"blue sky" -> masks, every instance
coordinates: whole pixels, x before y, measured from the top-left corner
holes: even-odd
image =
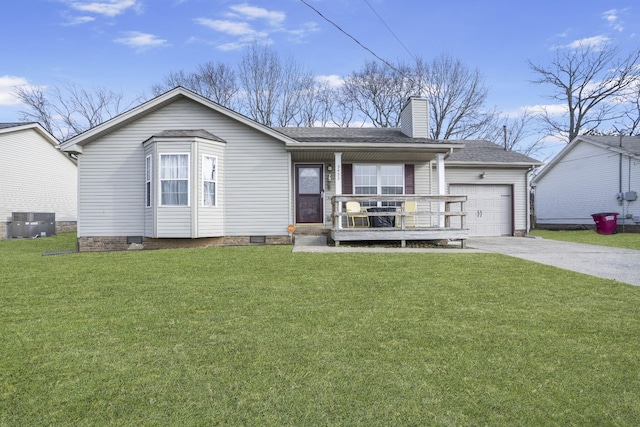
[[[0,32],[3,41],[0,59],[0,122],[16,121],[21,107],[10,94],[14,85],[55,86],[66,80],[86,89],[101,87],[124,92],[133,98],[140,95],[151,96],[150,87],[172,71],[190,71],[206,61],[220,61],[236,65],[246,44],[255,39],[270,43],[281,55],[291,55],[318,75],[339,79],[375,58],[299,0],[21,0],[3,3],[3,21]],[[419,56],[428,61],[443,52],[482,72],[489,90],[488,104],[508,113],[517,113],[520,109],[548,103],[541,87],[528,83],[534,77],[527,65],[527,59],[543,65],[549,58],[554,46],[566,46],[579,41],[592,43],[615,42],[626,52],[640,45],[640,7],[635,0],[606,1],[548,0],[523,2],[492,0],[434,2],[430,0],[305,0],[379,56],[391,62],[412,60],[412,56]]]

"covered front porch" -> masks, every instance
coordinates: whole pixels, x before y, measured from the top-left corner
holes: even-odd
[[[331,198],[332,210],[332,223],[330,236],[337,246],[343,241],[400,241],[402,247],[406,246],[406,241],[446,240],[458,241],[463,249],[469,234],[466,224],[465,203],[468,197],[461,195],[336,195]]]

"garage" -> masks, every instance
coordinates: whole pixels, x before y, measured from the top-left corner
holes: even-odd
[[[467,212],[466,223],[469,230],[470,236],[509,236],[513,235],[513,191],[511,185],[474,185],[452,184],[449,187],[449,193],[456,195],[467,195],[468,199],[465,210]]]

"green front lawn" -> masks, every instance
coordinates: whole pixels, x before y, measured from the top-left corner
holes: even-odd
[[[636,426],[640,416],[640,288],[495,254],[413,253],[292,253],[290,247],[240,247],[41,256],[42,252],[72,249],[74,234],[34,240],[0,242],[0,426],[67,425],[168,426],[248,425],[255,426],[422,426],[426,425],[555,426]]]
[[[548,239],[565,241],[621,248],[640,250],[640,233],[619,233],[608,235],[599,234],[593,230],[563,230],[557,231],[533,229],[529,234],[533,236],[537,236]]]

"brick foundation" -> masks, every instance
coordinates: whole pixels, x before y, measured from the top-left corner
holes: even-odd
[[[57,221],[56,224],[56,233],[72,232],[76,232],[77,230],[77,221]]]
[[[128,243],[128,239],[126,236],[102,237],[78,237],[78,248],[79,252],[123,251],[130,249],[143,249],[147,250],[164,249],[193,248],[201,248],[217,246],[251,246],[274,245],[287,245],[291,244],[291,239],[289,235],[283,236],[265,236],[265,243],[251,243],[251,237],[247,236],[215,237],[210,238],[188,239],[160,239],[142,238],[139,244],[140,238],[129,239],[138,241],[135,243]]]
[[[0,222],[0,240],[3,240],[8,238],[8,223],[6,222]]]

